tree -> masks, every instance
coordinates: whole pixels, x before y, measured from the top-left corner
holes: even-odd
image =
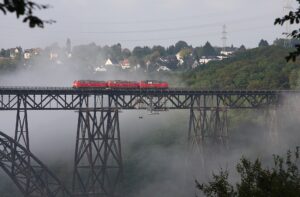
[[[116,44],[112,46],[111,47],[112,54],[111,55],[113,58],[119,61],[123,59],[124,59],[122,55],[122,47],[120,43],[119,43],[117,44]]]
[[[167,56],[168,55],[173,55],[177,52],[175,52],[175,47],[176,46],[172,45],[170,46],[166,49]]]
[[[132,52],[132,55],[137,56],[135,57],[141,58],[145,57],[147,55],[151,54],[151,50],[150,48],[146,46],[145,47],[141,47],[137,46],[139,47],[135,47]]]
[[[160,56],[165,56],[166,55],[166,51],[164,47],[159,45],[157,46],[153,46],[152,49],[152,53],[157,52],[155,51],[159,52]]]
[[[206,42],[206,43],[203,47],[201,56],[216,56],[217,54],[216,50],[213,48],[209,42]]]
[[[269,42],[268,44],[267,40],[261,39],[258,45],[258,47],[265,47],[269,46]]]
[[[127,48],[126,48],[122,50],[122,56],[125,58],[129,58],[131,55],[131,51]]]
[[[24,23],[28,22],[28,23],[31,28],[38,27],[43,28],[45,23],[53,23],[56,21],[50,20],[43,20],[36,16],[35,16],[33,12],[37,10],[42,10],[47,9],[50,7],[49,5],[36,3],[32,1],[26,0],[3,0],[0,4],[0,9],[5,15],[9,12],[11,13],[15,13],[17,18],[21,17],[19,16],[24,16],[23,21]]]
[[[237,50],[241,52],[242,52],[246,51],[246,47],[243,45],[241,45],[239,49]]]
[[[228,172],[221,170],[220,175],[213,175],[213,180],[207,184],[201,184],[196,180],[196,187],[202,191],[207,197],[241,197],[264,196],[299,196],[300,190],[299,154],[300,154],[298,146],[294,153],[288,151],[285,158],[281,157],[277,155],[273,155],[274,167],[270,168],[265,168],[259,159],[257,159],[253,162],[252,162],[245,158],[242,158],[240,162],[236,168],[239,174],[241,179],[239,183],[234,186],[228,182]]]
[[[296,0],[299,4],[299,6],[296,11],[294,11],[288,12],[290,13],[286,15],[281,18],[277,18],[274,23],[275,25],[279,24],[280,25],[284,25],[285,23],[296,24],[294,23],[299,24],[300,20],[300,0]],[[300,44],[296,44],[295,47],[296,49],[297,50],[290,53],[289,54],[286,58],[287,61],[293,60],[294,62],[296,59],[298,55],[299,57],[300,53]],[[300,29],[296,29],[291,32],[292,33],[287,32],[289,37],[299,40],[300,38]]]
[[[180,50],[179,53],[180,57],[183,59],[185,59],[191,55],[193,50],[190,48],[184,48]]]
[[[187,43],[184,41],[178,41],[175,45],[175,53],[178,53],[181,49],[186,48],[188,48],[189,47]]]

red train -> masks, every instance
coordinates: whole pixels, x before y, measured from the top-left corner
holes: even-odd
[[[169,87],[168,83],[166,82],[154,80],[147,80],[138,82],[136,81],[131,81],[115,80],[105,81],[85,80],[77,80],[73,82],[73,88],[119,88],[139,89],[165,89]]]

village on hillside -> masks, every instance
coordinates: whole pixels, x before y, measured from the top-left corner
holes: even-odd
[[[126,48],[122,48],[120,44],[109,46],[100,47],[93,43],[86,45],[82,45],[71,47],[71,43],[70,39],[67,39],[66,46],[60,47],[57,43],[43,49],[41,48],[22,49],[21,47],[17,47],[8,49],[1,49],[0,54],[0,62],[12,60],[19,61],[25,66],[30,66],[31,62],[36,59],[39,58],[58,65],[71,61],[80,63],[87,67],[95,72],[107,72],[116,70],[133,72],[137,70],[142,70],[145,72],[165,72],[177,70],[194,69],[200,65],[204,65],[212,61],[220,61],[232,57],[236,51],[247,50],[244,46],[237,48],[232,46],[224,48],[218,47],[212,47],[208,41],[204,46],[194,48],[183,41],[179,41],[175,45],[165,48],[161,46],[145,47],[135,47],[132,51]]]

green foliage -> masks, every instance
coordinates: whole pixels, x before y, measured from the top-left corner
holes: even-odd
[[[186,59],[187,57],[191,55],[192,51],[192,49],[190,48],[184,48],[180,50],[179,53],[182,59]]]
[[[9,72],[16,71],[18,68],[19,61],[17,59],[1,58],[0,56],[0,68],[1,74],[3,74]]]
[[[182,77],[183,81],[190,87],[201,89],[248,89],[252,90],[267,89],[297,89],[299,84],[298,81],[298,74],[300,70],[300,61],[292,62],[285,62],[284,56],[288,54],[289,50],[285,48],[276,46],[269,46],[267,47],[262,47],[238,52],[232,57],[223,61],[209,62],[208,64],[199,66],[197,69],[183,74]]]
[[[101,52],[103,52],[103,55],[109,56],[110,52],[110,50],[106,49],[109,47],[103,47],[102,49],[94,43],[91,43],[87,45],[80,45],[73,48],[72,56],[73,56],[75,60],[79,62],[83,65],[97,65],[97,63],[100,64],[100,62],[96,62],[100,59],[105,59],[105,58],[100,56]]]
[[[53,23],[56,21],[50,20],[43,20],[33,14],[34,10],[42,10],[47,9],[50,7],[49,5],[36,3],[32,1],[24,0],[3,0],[2,3],[0,1],[0,9],[5,15],[9,12],[11,13],[15,13],[17,18],[21,17],[19,16],[24,16],[23,21],[24,23],[28,22],[28,23],[31,28],[38,27],[43,28],[45,23]]]
[[[288,14],[281,18],[277,18],[274,23],[275,25],[280,24],[278,25],[283,25],[286,23],[295,24],[299,24],[300,20],[300,0],[296,0],[299,4],[299,6],[296,11],[292,11]],[[295,45],[296,51],[290,52],[286,59],[288,61],[292,60],[295,61],[298,55],[299,57],[300,53],[300,44],[297,44]],[[290,33],[288,32],[284,32],[289,34],[287,35],[291,37],[294,39],[300,40],[300,29],[296,30],[294,30]]]
[[[289,196],[299,196],[300,190],[299,158],[299,150],[298,146],[294,153],[288,151],[285,158],[275,155],[273,157],[274,166],[271,168],[264,167],[259,159],[252,162],[245,158],[242,158],[240,162],[236,168],[240,176],[240,182],[235,184],[234,187],[228,180],[228,172],[221,169],[220,175],[213,175],[213,180],[207,184],[201,184],[196,181],[196,187],[204,193],[208,197],[261,197],[270,196],[274,197]]]
[[[157,46],[153,46],[152,49],[152,53],[158,52],[160,56],[165,56],[166,55],[166,51],[164,47],[159,45]]]
[[[269,42],[268,44],[267,40],[264,40],[262,38],[258,45],[260,47],[265,47],[269,46]]]
[[[181,50],[185,48],[188,48],[189,47],[187,43],[184,41],[178,41],[175,45],[175,53],[177,53]]]
[[[150,54],[151,53],[151,49],[148,47],[140,47],[138,46],[134,48],[132,52],[132,55],[137,57],[140,58],[144,57],[145,56]]]
[[[207,43],[203,46],[202,52],[200,56],[216,56],[217,54],[216,50],[213,48],[209,42],[205,42]]]
[[[196,179],[196,184],[197,188],[201,190],[206,196],[211,197],[216,197],[214,196],[221,197],[231,197],[236,196],[236,194],[232,185],[229,184],[228,179],[228,172],[226,171],[222,171],[221,169],[220,175],[213,174],[213,180],[215,180],[211,182],[210,181],[208,185],[200,184]]]

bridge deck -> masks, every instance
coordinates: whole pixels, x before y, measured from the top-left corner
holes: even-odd
[[[268,94],[282,94],[286,93],[289,94],[293,94],[297,93],[300,94],[300,91],[292,90],[203,90],[184,88],[179,88],[157,89],[121,89],[113,88],[115,89],[107,88],[101,88],[103,89],[95,88],[83,88],[61,87],[42,87],[10,86],[12,87],[6,86],[0,86],[0,94],[59,94],[127,94],[125,95],[134,94],[161,94],[166,95],[164,94],[189,95],[205,95],[228,94],[234,95],[241,94],[259,94],[263,95]]]
[[[118,108],[123,109],[148,109],[155,110],[178,109],[188,109],[194,106],[203,107],[214,107],[243,108],[258,108],[279,103],[281,97],[288,95],[300,95],[300,91],[286,90],[201,90],[182,88],[156,89],[113,89],[107,88],[103,89],[89,88],[55,87],[0,87],[0,110],[16,110],[20,109],[39,110],[73,110],[81,109],[86,98],[90,104],[85,108],[97,108],[101,109],[113,105]],[[102,100],[101,106],[94,104]]]

